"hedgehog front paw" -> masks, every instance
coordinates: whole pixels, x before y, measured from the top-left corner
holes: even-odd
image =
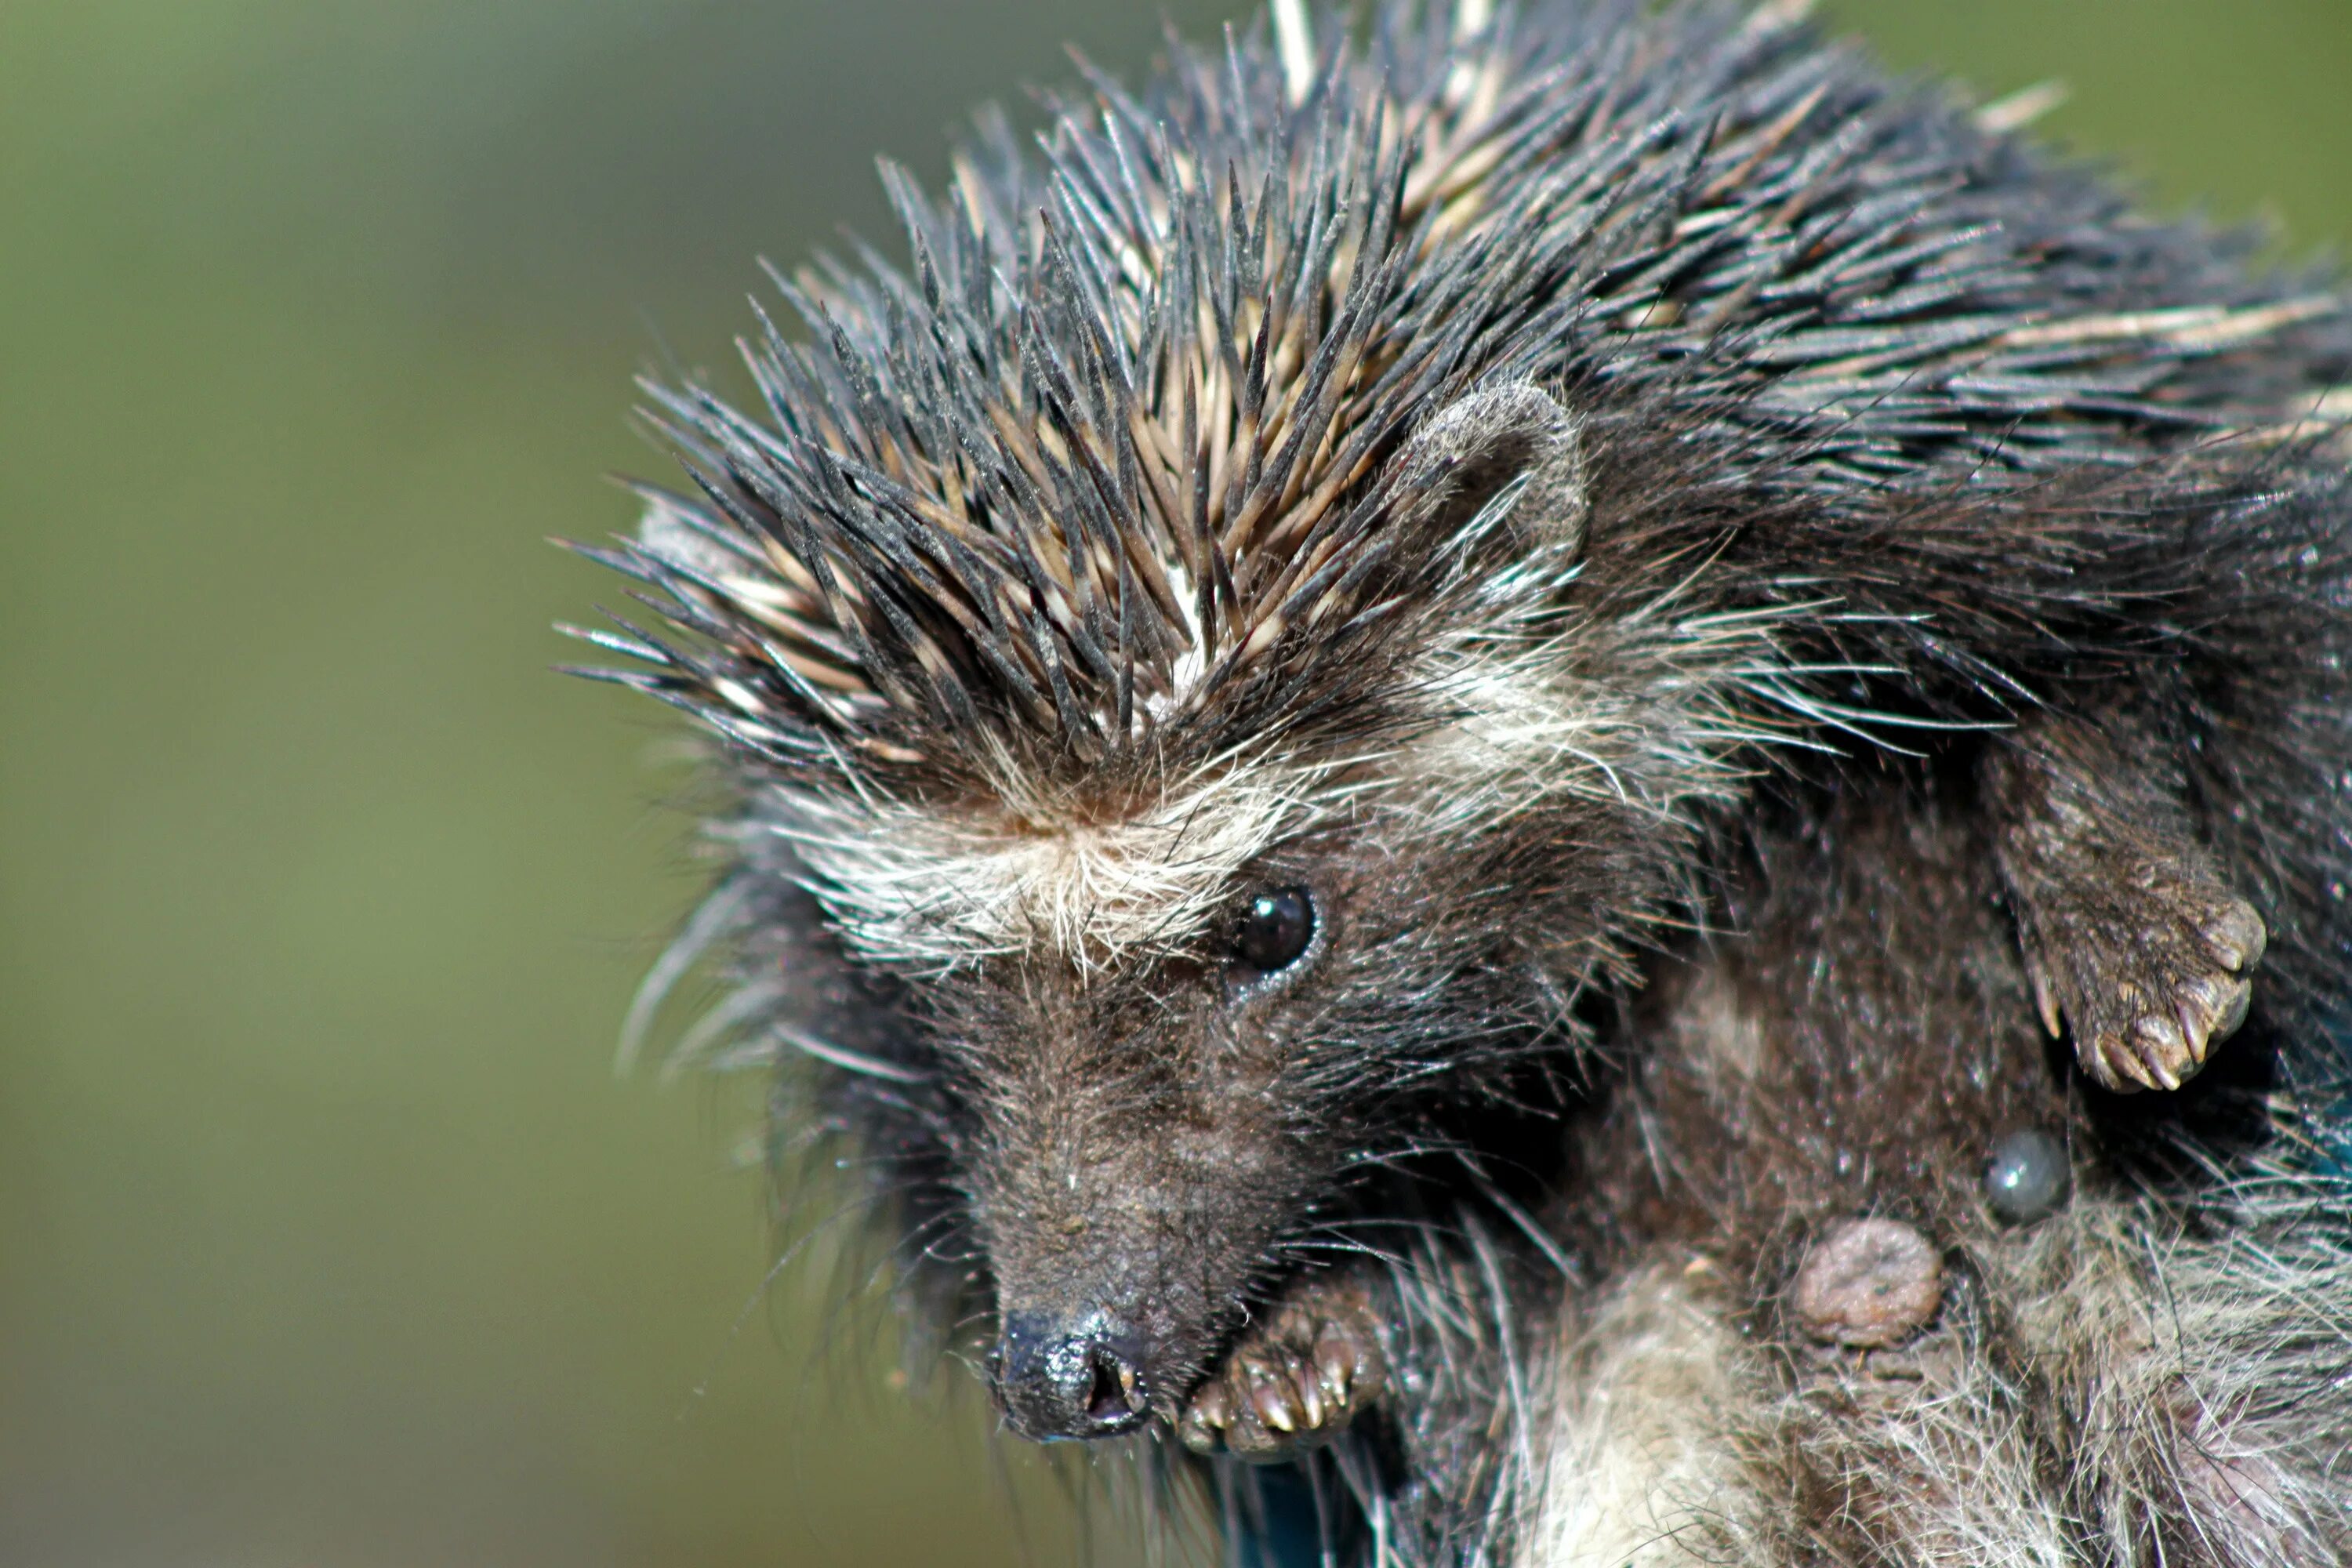
[[[1372,1305],[1360,1287],[1309,1278],[1293,1288],[1268,1313],[1247,1328],[1224,1362],[1192,1396],[1176,1425],[1185,1447],[1202,1455],[1227,1453],[1255,1462],[1279,1462],[1329,1440],[1380,1396],[1386,1385],[1387,1370]]]
[[[2252,905],[2208,875],[2150,858],[2125,868],[2116,883],[2097,889],[2066,890],[2037,900],[2026,962],[2042,1019],[2053,1036],[2071,1029],[2077,1058],[2090,1077],[2109,1089],[2130,1093],[2145,1088],[2178,1089],[2245,1019],[2251,998],[2251,975],[2265,947],[2266,927]]]

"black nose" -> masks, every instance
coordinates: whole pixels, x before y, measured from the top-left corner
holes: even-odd
[[[1148,1419],[1150,1391],[1145,1382],[1143,1351],[1135,1333],[1108,1314],[1096,1310],[1072,1321],[1038,1312],[1008,1312],[995,1360],[997,1392],[1010,1425],[1023,1436],[1041,1441],[1110,1436],[1135,1429]]]

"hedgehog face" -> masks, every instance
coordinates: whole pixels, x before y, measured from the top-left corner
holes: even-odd
[[[1310,1211],[1331,1182],[1339,1085],[1313,1085],[1318,1051],[1331,1044],[1320,1024],[1348,987],[1349,878],[1328,859],[1306,868],[1296,856],[1260,889],[1221,912],[1193,953],[1143,961],[1085,977],[1066,965],[1015,959],[1003,976],[955,984],[965,1024],[943,1052],[972,1128],[959,1170],[995,1290],[1000,1335],[989,1371],[1011,1426],[1032,1438],[1086,1437],[1121,1433],[1155,1414],[1169,1417],[1210,1365],[1249,1288],[1269,1270],[1302,1209]],[[985,998],[982,1017],[968,1010],[976,994]]]
[[[1296,1270],[1396,1240],[1350,1229],[1366,1185],[1448,1135],[1431,1117],[1504,1099],[1530,1058],[1575,1037],[1571,997],[1610,962],[1662,863],[1686,851],[1684,834],[1629,792],[1647,775],[1630,742],[1661,731],[1604,718],[1605,693],[1578,692],[1541,722],[1519,671],[1496,667],[1423,727],[1313,767],[1235,761],[1160,792],[1066,799],[1063,818],[1009,821],[998,798],[897,815],[878,835],[793,821],[771,840],[793,849],[848,952],[901,974],[924,1040],[917,1064],[947,1105],[949,1177],[997,1310],[990,1378],[1013,1428],[1035,1438],[1108,1436],[1176,1413],[1252,1310]],[[1600,786],[1557,748],[1572,732],[1594,757],[1608,755],[1629,794]]]
[[[986,584],[936,581],[952,541],[932,537],[934,569],[865,577],[778,512],[765,544],[673,498],[657,499],[630,563],[657,579],[715,651],[635,646],[671,668],[655,685],[750,752],[751,808],[730,830],[753,879],[798,885],[819,909],[841,955],[907,996],[918,1039],[888,1072],[928,1083],[946,1181],[997,1307],[992,1380],[1012,1426],[1035,1438],[1108,1436],[1178,1411],[1250,1310],[1288,1271],[1348,1249],[1350,1193],[1411,1151],[1442,1139],[1423,1112],[1479,1102],[1535,1051],[1575,1031],[1570,998],[1619,951],[1687,846],[1691,799],[1726,788],[1727,738],[1709,726],[1717,687],[1643,668],[1639,616],[1609,622],[1578,599],[1588,507],[1577,421],[1540,388],[1509,380],[1460,397],[1401,442],[1362,485],[1329,563],[1242,572],[1263,594],[1196,598],[1175,545],[1151,557],[1173,605],[1146,665],[1130,569],[1126,662],[1089,671],[1088,614],[1056,620],[1042,592],[1036,626],[994,642],[970,616]],[[1066,520],[1050,536],[1066,557],[1041,582],[1122,581]],[[837,1067],[853,1059],[800,1029],[791,1036]],[[912,613],[915,583],[937,597],[926,621]]]
[[[1430,1138],[1423,1110],[1460,1104],[1568,1026],[1563,997],[1591,962],[1622,896],[1626,854],[1563,858],[1542,900],[1514,900],[1517,921],[1504,922],[1474,883],[1557,847],[1563,831],[1590,846],[1625,831],[1598,810],[1568,809],[1491,836],[1482,849],[1433,851],[1379,816],[1283,845],[1252,860],[1182,947],[1136,948],[1080,966],[1045,942],[919,984],[940,1086],[956,1108],[955,1178],[995,1293],[999,1335],[988,1364],[1011,1427],[1034,1438],[1103,1437],[1177,1413],[1250,1310],[1288,1273],[1360,1247],[1348,1226],[1352,1186]]]

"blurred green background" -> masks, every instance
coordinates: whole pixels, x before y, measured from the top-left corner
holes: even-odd
[[[868,159],[884,150],[936,176],[946,129],[977,101],[1060,73],[1063,38],[1131,73],[1158,37],[1154,7],[1075,0],[0,0],[0,1563],[291,1566],[1060,1563],[1074,1553],[1066,1500],[991,1451],[980,1399],[891,1392],[872,1334],[825,1329],[821,1271],[768,1286],[763,1184],[733,1158],[755,1121],[756,1087],[615,1079],[614,1031],[641,966],[695,889],[650,706],[548,674],[565,648],[544,628],[616,590],[541,541],[627,525],[604,471],[660,466],[625,426],[632,373],[663,354],[721,364],[760,252],[791,259],[849,225],[886,232]],[[2290,255],[2352,238],[2352,5],[2346,0],[1850,0],[1838,15],[1904,67],[1957,69],[1990,95],[2060,76],[2075,94],[2047,129],[2147,178],[2159,203],[2277,218]],[[1223,12],[1182,0],[1174,19],[1198,35]]]

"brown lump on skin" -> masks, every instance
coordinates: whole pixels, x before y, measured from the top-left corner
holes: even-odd
[[[1875,1218],[1846,1221],[1832,1228],[1808,1255],[1793,1283],[1790,1300],[1798,1323],[1815,1340],[1853,1348],[1877,1348],[1899,1343],[1935,1317],[1942,1298],[1942,1262],[1932,1247],[1916,1228],[1897,1221]]]

